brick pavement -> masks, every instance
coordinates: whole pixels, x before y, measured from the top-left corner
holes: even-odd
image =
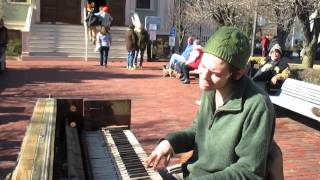
[[[92,61],[87,62],[74,60],[68,62],[68,59],[52,60],[40,59],[36,60],[20,61],[8,60],[8,70],[0,75],[0,180],[4,177],[6,173],[13,169],[26,128],[31,115],[34,104],[37,98],[50,96],[58,97],[115,98],[130,98],[132,102],[132,130],[149,154],[153,150],[158,139],[167,133],[189,126],[196,113],[198,106],[193,102],[199,98],[201,92],[198,88],[198,84],[194,79],[190,85],[183,85],[175,79],[161,77],[161,66],[165,62],[146,62],[144,70],[129,71],[125,69],[125,62],[110,62],[108,69],[98,66],[98,62]],[[305,118],[300,122],[287,117],[288,113],[294,118],[295,114],[281,110],[277,119],[277,125],[275,138],[284,152],[284,171],[286,179],[320,179],[320,133],[319,123],[307,126],[302,123]]]

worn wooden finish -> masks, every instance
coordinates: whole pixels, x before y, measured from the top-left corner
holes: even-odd
[[[76,127],[71,127],[69,123],[66,120],[65,125],[66,137],[67,151],[68,177],[71,178],[76,178],[80,180],[85,180],[85,171],[83,165],[82,155],[80,143],[79,138],[78,131]]]
[[[24,139],[16,167],[11,178],[14,180],[45,180],[69,178],[86,179],[88,175],[87,167],[85,163],[81,144],[78,133],[87,130],[92,130],[99,129],[106,126],[120,126],[126,129],[130,129],[131,107],[131,100],[104,100],[70,99],[48,99],[40,98],[36,103],[33,114]]]
[[[26,135],[23,141],[17,164],[12,176],[12,179],[17,180],[24,179],[22,180],[41,179],[51,179],[47,177],[52,177],[53,160],[54,144],[56,112],[56,101],[53,99],[38,99],[32,115],[30,123],[27,130]]]

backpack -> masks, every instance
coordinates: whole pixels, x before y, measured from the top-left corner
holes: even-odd
[[[101,22],[98,16],[97,16],[92,13],[91,13],[87,16],[86,20],[87,24],[89,27],[92,26],[96,26],[101,25]]]

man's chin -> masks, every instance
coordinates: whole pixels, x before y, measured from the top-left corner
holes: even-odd
[[[199,85],[200,89],[205,91],[209,91],[213,90],[213,87],[203,85]]]

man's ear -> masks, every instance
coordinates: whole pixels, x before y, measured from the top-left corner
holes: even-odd
[[[233,80],[239,80],[246,72],[246,70],[244,69],[239,69],[239,70],[233,73],[232,76]]]

